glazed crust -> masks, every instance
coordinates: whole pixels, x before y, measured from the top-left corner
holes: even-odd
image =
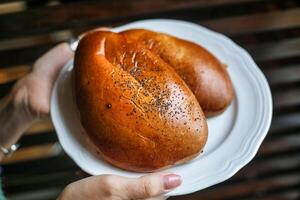
[[[115,166],[128,170],[142,172],[150,172],[187,161],[198,155],[205,145],[207,138],[207,122],[200,106],[196,98],[186,84],[168,64],[141,44],[135,42],[120,34],[103,31],[97,31],[88,34],[81,40],[75,54],[75,94],[82,124],[88,137],[95,145],[100,156]]]
[[[221,113],[231,104],[234,94],[233,87],[225,66],[213,55],[209,51],[197,44],[165,34],[142,29],[134,29],[122,32],[122,34],[138,42],[142,43],[154,53],[158,55],[166,62],[174,68],[175,70],[186,83],[195,95],[206,116],[213,116]]]

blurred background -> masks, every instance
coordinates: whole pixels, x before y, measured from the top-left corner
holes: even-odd
[[[293,200],[300,199],[300,1],[296,0],[160,0],[99,0],[95,1],[79,0],[0,0],[0,98],[6,95],[15,81],[30,71],[32,62],[57,43],[68,40],[89,29],[101,26],[115,26],[141,19],[156,18],[167,18],[191,21],[209,28],[226,35],[250,52],[258,65],[268,79],[273,94],[274,110],[272,125],[267,137],[254,160],[228,181],[190,195],[169,198],[173,200],[208,200],[212,199],[231,200]],[[13,156],[6,159],[3,164],[3,178],[4,190],[10,200],[50,200],[55,198],[67,184],[81,178],[84,174],[64,152],[59,144],[50,119],[45,119],[33,125],[22,138],[20,142],[21,148]]]

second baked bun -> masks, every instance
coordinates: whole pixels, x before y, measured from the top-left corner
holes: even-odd
[[[233,87],[225,66],[212,54],[207,50],[199,45],[188,41],[177,38],[167,34],[141,29],[134,29],[122,32],[123,35],[143,44],[154,53],[158,55],[166,62],[174,68],[175,70],[186,83],[195,95],[206,116],[214,116],[224,111],[232,101],[234,94]]]

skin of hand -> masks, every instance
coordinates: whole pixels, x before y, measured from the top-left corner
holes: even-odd
[[[59,200],[83,200],[87,199],[92,200],[156,200],[161,200],[167,198],[164,194],[180,185],[182,181],[180,176],[170,173],[153,173],[137,178],[128,178],[117,176],[109,175],[105,175],[95,176],[80,180],[67,186],[58,199]]]
[[[5,147],[9,147],[17,141],[28,127],[38,118],[48,115],[50,110],[50,98],[53,85],[62,67],[74,55],[67,43],[62,43],[53,48],[37,60],[34,64],[32,72],[27,75],[16,83],[9,96],[6,97],[0,105],[0,130],[0,144]],[[136,179],[110,175],[93,176],[70,184],[64,190],[58,199],[61,200],[83,200],[87,199],[92,200],[134,200],[138,199],[157,200],[168,198],[162,195],[180,185],[182,181],[180,176],[169,173],[152,173]],[[3,156],[0,152],[0,162]]]

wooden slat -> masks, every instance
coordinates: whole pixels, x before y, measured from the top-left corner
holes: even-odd
[[[5,84],[2,84],[0,87],[0,99],[4,98],[8,93],[11,89],[15,82],[13,81],[11,82],[9,82]]]
[[[18,177],[18,179],[16,178],[11,178],[7,180],[6,181],[6,186],[13,187],[21,187],[24,185],[34,184],[38,184],[40,182],[42,183],[46,181],[51,181],[55,182],[57,179],[61,179],[63,177],[69,176],[70,178],[70,175],[74,177],[75,177],[77,170],[71,170],[69,171],[60,171],[49,174],[39,174],[35,176],[22,176],[22,178]],[[33,189],[32,187],[31,189]]]
[[[291,28],[295,28],[300,26],[300,9],[291,9],[293,10],[288,10],[266,13],[261,13],[253,15],[240,16],[236,17],[231,17],[213,20],[205,22],[205,20],[202,24],[210,28],[222,33],[227,34],[232,36],[238,34],[250,34],[259,32],[263,32]]]
[[[50,34],[44,34],[46,35],[31,36],[33,37],[27,36],[29,37],[21,37],[13,39],[0,41],[0,51],[20,48],[21,47],[36,46],[45,44],[54,43],[50,37]]]
[[[283,129],[283,131],[287,129],[291,129],[299,126],[300,117],[300,113],[296,113],[292,114],[283,116],[274,116],[272,122],[272,124],[270,128],[270,132],[281,132]]]
[[[38,160],[24,161],[26,162],[11,163],[3,165],[3,172],[2,176],[4,181],[6,177],[10,175],[15,175],[13,176],[28,174],[26,175],[32,174],[30,175],[39,174],[52,173],[57,171],[66,170],[79,169],[79,168],[68,156],[64,155],[57,155],[57,156],[46,158],[42,158]],[[51,165],[51,164],[55,163],[55,166]],[[22,170],[26,168],[26,171]]]
[[[34,47],[27,47],[19,49],[8,50],[4,51],[0,51],[0,68],[9,67],[7,66],[24,65],[30,65],[39,57],[44,53],[55,45],[56,44],[45,44],[47,45],[42,45]]]
[[[281,93],[283,90],[286,91],[298,90],[300,87],[300,81],[294,81],[290,82],[277,84],[271,84],[271,88],[273,95],[276,95],[277,93]]]
[[[212,190],[207,190],[200,193],[196,193],[188,196],[188,198],[193,199],[208,199],[212,200],[216,199],[220,200],[220,194],[222,194],[222,200],[233,199],[238,199],[255,197],[259,193],[266,193],[275,189],[289,187],[300,187],[300,173],[295,173],[283,176],[276,176],[271,178],[259,180],[250,180],[246,182],[223,186],[224,187],[216,187]],[[185,199],[184,197],[180,199]]]
[[[45,158],[55,156],[61,153],[61,148],[59,144],[47,144],[45,145],[40,145],[35,147],[31,147],[25,148],[20,149],[14,153],[11,157],[6,157],[2,162],[2,164],[6,164],[19,162],[31,160],[36,160],[41,158]]]
[[[264,70],[271,70],[276,68],[277,69],[281,68],[285,66],[287,66],[298,65],[300,62],[300,56],[296,56],[292,57],[284,58],[279,58],[271,60],[266,60],[256,61],[259,67],[263,69]]]
[[[275,138],[277,139],[269,140],[267,139],[262,146],[259,151],[259,155],[270,155],[275,154],[281,152],[285,152],[290,150],[295,149],[300,147],[300,132],[298,132],[298,134],[283,136]]]
[[[39,132],[39,134],[28,134],[28,133],[22,136],[18,143],[20,146],[17,152],[15,153],[10,157],[4,160],[4,163],[10,163],[23,161],[28,160],[38,159],[42,158],[46,158],[50,156],[54,156],[62,151],[61,147],[58,143],[58,139],[55,132],[45,132],[43,129],[43,132]]]
[[[18,1],[20,2],[15,2],[1,3],[0,6],[0,14],[12,13],[13,12],[18,12],[26,9],[26,3],[22,1]]]
[[[274,106],[278,108],[283,107],[290,106],[299,105],[300,99],[300,92],[299,94],[300,83],[298,82],[294,82],[296,83],[284,84],[282,86],[282,90],[280,90],[280,86],[276,86],[275,88],[272,88],[272,95],[274,100]]]
[[[293,82],[298,81],[300,80],[300,62],[299,65],[285,66],[281,66],[281,68],[274,69],[270,69],[264,70],[264,72],[269,81],[269,83],[274,85],[277,84]]]
[[[10,183],[10,186],[7,190],[5,186],[4,188],[8,193],[13,194],[18,192],[33,191],[59,186],[63,188],[68,184],[78,180],[78,177],[75,176],[76,171],[73,171],[69,170],[71,171],[58,172],[50,174],[52,175],[46,174],[36,176],[28,177],[17,182],[15,181]]]
[[[255,200],[292,200],[299,199],[300,197],[300,191],[299,193],[298,189],[294,189],[296,190],[289,191],[273,194],[271,194],[267,196],[256,197]],[[251,199],[254,200],[254,199],[255,198]],[[249,198],[248,200],[250,200]]]
[[[58,139],[55,132],[42,132],[42,134],[31,134],[29,135],[27,134],[21,137],[20,141],[18,142],[20,145],[21,150],[23,148],[32,146],[43,145],[57,142],[58,140]]]
[[[21,66],[16,66],[4,69],[5,68],[0,69],[0,84],[1,84],[13,81],[19,79],[25,75],[29,72],[30,72],[31,67],[28,65],[19,65]]]
[[[32,191],[16,192],[12,194],[7,194],[7,198],[10,200],[53,200],[57,198],[62,191],[63,187],[64,186],[58,185],[57,185],[53,187],[48,187],[45,189],[36,190]]]
[[[25,1],[23,0],[1,0],[1,3],[10,3],[14,2]]]
[[[34,123],[25,133],[26,134],[38,134],[42,132],[53,132],[54,130],[53,124],[52,123],[50,119],[49,118],[45,118],[43,119],[42,119]]]
[[[300,27],[296,28],[291,28],[275,30],[262,32],[258,32],[250,34],[243,34],[232,36],[229,35],[236,43],[242,46],[253,44],[265,43],[270,42],[275,42],[283,40],[287,38],[291,39],[296,38],[298,38],[300,35]]]
[[[7,40],[0,41],[0,51],[14,49],[16,49],[24,47],[31,47],[36,46],[53,44],[65,41],[67,41],[74,36],[73,35],[71,31],[67,30],[63,30],[61,31],[57,31],[46,34],[41,35],[33,36],[20,37],[12,39],[5,39]]]
[[[300,147],[298,146],[294,147],[287,147],[287,151],[286,149],[285,151],[283,147],[279,152],[274,152],[267,154],[261,154],[257,155],[256,161],[263,160],[273,160],[275,158],[279,158],[284,156],[287,155],[293,156],[294,154],[295,156],[298,155],[299,157]],[[297,170],[298,172],[298,169]]]
[[[300,38],[296,38],[298,39],[293,39],[289,40],[289,39],[282,41],[275,42],[257,45],[251,45],[246,47],[247,49],[250,53],[255,59],[260,61],[263,60],[270,60],[284,58],[296,56],[300,56]]]
[[[255,159],[242,169],[233,177],[224,183],[222,184],[227,185],[229,185],[233,183],[238,183],[242,181],[245,181],[253,179],[266,178],[272,177],[275,175],[280,175],[292,173],[298,171],[300,164],[299,154],[296,154],[292,155],[285,155],[281,157],[275,157],[272,159],[267,160]]]
[[[276,129],[272,128],[272,127],[271,125],[271,130],[269,131],[269,135],[271,135],[273,139],[274,138],[279,137],[287,135],[291,135],[298,134],[300,133],[300,124],[297,124],[289,127],[285,127],[278,129],[280,128]]]
[[[292,104],[290,105],[283,106],[279,107],[276,107],[273,111],[274,115],[277,117],[282,116],[280,115],[284,115],[298,113],[300,112],[300,104]]]
[[[238,3],[240,5],[244,3],[245,5],[263,3],[263,0],[231,0],[221,1],[217,0],[205,1],[190,0],[182,1],[174,1],[170,0],[160,1],[140,1],[129,0],[125,1],[120,1],[117,3],[113,3],[109,1],[92,1],[81,3],[80,2],[76,3],[68,4],[57,6],[40,8],[40,9],[21,12],[17,13],[2,15],[0,17],[0,26],[2,30],[0,32],[0,38],[9,38],[24,35],[41,33],[68,28],[72,28],[79,27],[83,25],[95,24],[102,25],[106,23],[111,22],[114,20],[123,21],[130,17],[133,19],[134,17],[147,16],[152,17],[156,15],[158,17],[160,13],[187,9],[204,8],[223,5],[234,5]],[[73,12],[79,10],[81,12]],[[230,13],[226,12],[227,16]]]
[[[273,93],[274,105],[274,106],[279,107],[290,105],[295,105],[300,103],[300,90],[298,89],[292,89],[294,90],[289,90],[278,92],[277,91],[274,95]]]

